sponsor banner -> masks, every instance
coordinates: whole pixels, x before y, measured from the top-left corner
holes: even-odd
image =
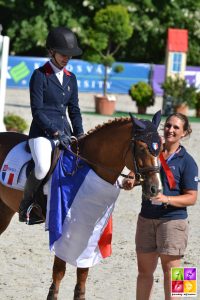
[[[148,82],[149,75],[150,71],[150,64],[142,64],[124,63],[118,62],[114,63],[112,68],[108,68],[108,72],[107,93],[118,93],[127,94],[129,90],[131,85],[136,83],[139,81],[143,81]],[[100,64],[91,63],[82,60],[72,59],[68,64],[66,68],[77,76],[79,91],[82,92],[87,92],[102,93],[103,90],[104,66]],[[8,66],[7,83],[7,88],[28,88],[31,75],[34,70],[35,69],[41,66],[48,60],[47,58],[29,57],[9,56]],[[118,73],[114,72],[115,65],[121,65],[125,68],[122,72]]]
[[[162,84],[165,78],[165,65],[154,65],[138,63],[129,63],[115,62],[112,68],[108,68],[107,92],[113,94],[128,94],[131,85],[140,81],[149,82],[150,79],[155,95],[163,96]],[[81,92],[102,93],[103,90],[104,66],[100,64],[91,63],[83,60],[71,59],[66,68],[75,74],[77,78],[79,90]],[[7,88],[28,88],[31,75],[35,69],[43,65],[48,60],[47,58],[31,57],[9,56],[8,62],[7,83]],[[185,77],[189,85],[194,84],[195,86],[200,88],[200,67],[193,67],[187,66],[185,73]],[[122,65],[125,69],[119,73],[114,72],[115,65]]]

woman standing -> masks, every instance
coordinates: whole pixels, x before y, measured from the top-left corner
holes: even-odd
[[[161,175],[163,187],[163,193],[160,193],[155,197],[151,199],[142,198],[142,204],[141,211],[138,218],[136,234],[136,248],[138,268],[137,287],[137,300],[147,300],[151,299],[153,284],[153,275],[158,263],[160,257],[164,278],[164,286],[165,300],[175,299],[171,297],[171,267],[179,267],[187,245],[188,233],[188,221],[187,206],[194,205],[197,199],[198,173],[198,169],[194,159],[190,156],[186,150],[181,144],[181,139],[189,135],[192,131],[186,116],[179,113],[174,113],[167,118],[164,125],[164,140],[163,151],[160,156],[161,164]],[[125,183],[125,188],[129,189],[134,183],[130,181]]]
[[[83,135],[82,119],[79,106],[77,83],[76,76],[72,73],[67,71],[65,68],[72,56],[80,55],[82,51],[78,46],[76,37],[70,29],[62,27],[58,27],[51,30],[47,37],[46,46],[49,53],[50,59],[47,63],[33,72],[30,82],[30,89],[31,109],[33,118],[30,129],[29,136],[29,144],[32,156],[35,164],[35,168],[30,174],[25,185],[24,196],[19,208],[19,221],[26,222],[27,218],[27,210],[33,201],[34,196],[42,181],[47,174],[50,168],[51,162],[52,146],[59,142],[66,147],[70,142],[70,137],[72,134],[79,138]],[[28,224],[39,223],[43,221],[34,214]],[[66,114],[67,108],[71,126],[68,120]]]

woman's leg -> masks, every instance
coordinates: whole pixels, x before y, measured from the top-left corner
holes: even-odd
[[[184,254],[187,245],[188,235],[188,219],[179,219],[177,220],[163,220],[158,228],[157,235],[158,253],[159,251],[163,271],[164,277],[164,284],[165,300],[175,299],[171,297],[171,267],[180,267],[180,261]],[[180,298],[176,297],[177,300]]]
[[[163,271],[164,275],[164,284],[165,300],[173,300],[174,298],[175,297],[171,297],[171,268],[174,267],[180,267],[181,256],[165,255],[161,254],[160,257]],[[181,298],[177,297],[174,299],[178,300]]]
[[[153,286],[153,274],[157,266],[158,260],[158,255],[156,252],[148,253],[143,253],[137,252],[137,256],[138,270],[137,284],[136,299],[139,300],[149,300],[150,298]]]
[[[151,295],[153,284],[153,274],[157,266],[158,260],[158,255],[156,251],[156,226],[157,222],[155,220],[144,218],[139,215],[137,223],[136,234],[135,238],[137,258],[138,268],[137,286],[136,299],[139,300],[149,300]]]
[[[52,146],[50,141],[46,138],[42,137],[37,137],[39,138],[34,138],[29,140],[29,144],[31,151],[32,156],[35,163],[35,176],[38,180],[42,180],[47,174],[50,168],[51,162]]]

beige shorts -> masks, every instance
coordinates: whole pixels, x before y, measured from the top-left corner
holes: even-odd
[[[160,254],[171,255],[178,255],[183,256],[187,245],[188,235],[188,219],[171,220],[161,219],[151,219],[145,218],[139,215],[137,223],[137,227],[135,240],[136,246],[136,251],[143,253],[156,252]]]

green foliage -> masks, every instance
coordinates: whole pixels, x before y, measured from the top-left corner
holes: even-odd
[[[188,29],[189,39],[189,50],[187,56],[187,65],[199,65],[200,57],[199,45],[200,43],[200,1],[188,0],[175,0],[171,1],[163,0],[102,0],[70,0],[66,1],[58,0],[47,0],[41,1],[25,0],[16,0],[10,1],[0,0],[1,22],[3,28],[3,35],[11,36],[10,53],[20,55],[42,56],[46,53],[44,48],[47,32],[51,27],[61,25],[70,27],[73,31],[77,33],[81,46],[86,53],[95,48],[106,53],[106,48],[105,44],[111,44],[109,49],[113,50],[113,40],[107,38],[107,31],[111,31],[114,39],[123,36],[123,32],[119,30],[115,17],[110,11],[101,15],[97,14],[101,9],[105,10],[109,6],[123,7],[123,9],[127,9],[130,23],[129,30],[135,29],[131,39],[126,40],[126,47],[122,47],[120,51],[116,52],[114,56],[117,61],[157,63],[163,63],[165,58],[165,52],[168,27],[184,29]],[[99,23],[97,41],[88,34],[88,27],[92,28],[96,34],[97,30],[94,20],[95,15]],[[126,18],[119,17],[119,26],[122,21],[126,24]],[[106,22],[111,15],[112,21]],[[95,57],[95,59],[99,58],[99,53]],[[102,35],[101,40],[98,34]],[[92,40],[94,41],[96,46],[94,46]]]
[[[172,99],[172,103],[174,107],[181,104],[186,104],[190,107],[193,108],[195,107],[196,99],[196,88],[193,86],[188,86],[187,81],[177,76],[174,78],[170,77],[166,78],[165,82],[161,85],[164,91],[164,97],[171,97]]]
[[[8,131],[16,131],[22,133],[29,128],[26,121],[21,117],[17,115],[11,114],[7,114],[9,115],[4,116],[4,123]]]
[[[117,73],[123,72],[124,68],[124,66],[122,65],[116,65],[114,68],[114,72]]]
[[[133,30],[130,21],[129,15],[127,9],[121,5],[109,5],[104,8],[100,9],[95,15],[93,21],[92,27],[88,29],[84,37],[83,42],[87,48],[83,57],[87,60],[94,62],[103,64],[105,66],[104,83],[104,96],[107,92],[108,67],[111,67],[115,61],[115,56],[117,52],[120,48],[125,46],[127,41],[131,37]],[[117,72],[124,70],[118,67]]]
[[[82,23],[86,22],[86,18],[83,13],[84,9],[82,11],[77,9],[78,3],[80,7],[80,1],[78,0],[64,2],[60,0],[57,1],[53,0],[35,1],[29,0],[25,1],[19,0],[15,0],[6,4],[7,8],[3,7],[5,12],[4,17],[5,19],[3,23],[4,33],[11,37],[11,45],[10,49],[12,54],[28,55],[41,56],[46,55],[45,46],[46,37],[50,28],[57,26],[68,26],[74,31],[79,32],[81,29]],[[1,3],[0,8],[1,10]]]
[[[189,39],[189,49],[187,59],[188,65],[199,65],[200,57],[199,45],[200,43],[200,2],[192,0],[175,0],[171,1],[163,0],[164,1],[156,0],[152,1],[152,0],[145,1],[135,0],[134,3],[130,3],[129,8],[132,23],[134,27],[134,33],[133,37],[128,44],[129,51],[123,51],[122,56],[118,59],[128,61],[154,63],[163,63],[165,58],[165,53],[167,37],[167,31],[169,27],[173,28],[188,29]],[[133,52],[129,50],[133,48]]]
[[[121,5],[110,5],[105,8],[102,9],[97,12],[94,18],[94,23],[97,31],[102,32],[108,37],[108,41],[120,45],[131,37],[133,30],[130,21],[129,15],[127,9]],[[107,49],[109,45],[106,45]]]
[[[118,5],[110,5],[105,8],[99,10],[95,15],[93,21],[94,25],[88,30],[86,40],[84,41],[88,48],[93,49],[93,52],[96,52],[99,56],[99,60],[104,59],[104,65],[110,66],[112,56],[114,59],[114,56],[121,46],[124,46],[127,40],[131,37],[133,30],[130,21],[129,15],[125,7]]]
[[[153,90],[150,84],[141,81],[136,84],[132,85],[129,91],[129,95],[130,95],[133,101],[135,101],[137,106],[146,107],[150,106],[154,104]]]

